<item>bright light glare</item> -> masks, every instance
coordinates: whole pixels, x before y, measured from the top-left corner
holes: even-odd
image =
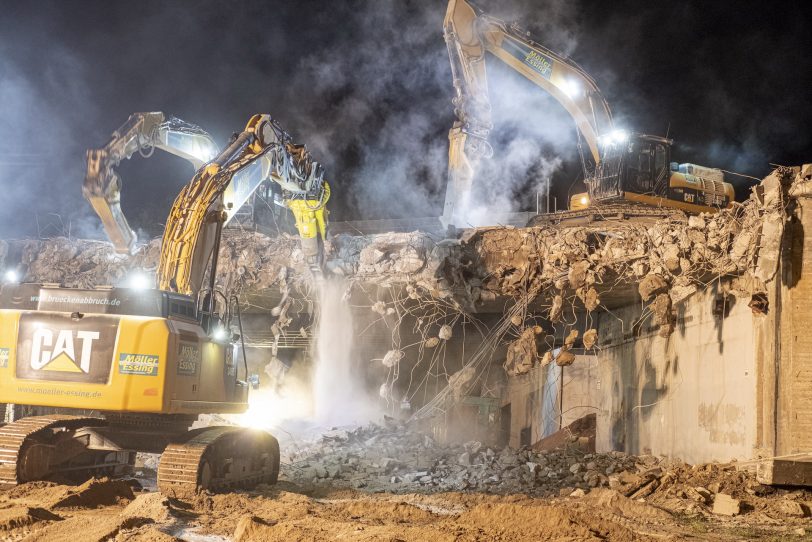
[[[587,205],[589,201],[588,197],[586,196],[582,196],[580,199],[580,203],[583,205]]]
[[[566,80],[563,85],[565,93],[571,98],[575,98],[577,96],[581,93],[581,86],[577,81],[573,80]]]
[[[622,129],[618,129],[606,134],[600,136],[600,141],[605,145],[622,144],[628,141],[629,135],[627,131]]]
[[[227,339],[228,335],[227,331],[223,326],[219,326],[212,332],[212,338],[217,341],[223,341]]]
[[[132,274],[131,274],[127,282],[127,287],[132,289],[139,290],[145,290],[151,288],[151,280],[145,273],[137,272]]]
[[[289,420],[300,420],[311,419],[313,412],[312,397],[307,387],[297,382],[287,381],[280,393],[269,388],[249,391],[249,408],[245,413],[227,417],[240,426],[258,429],[271,430],[279,426],[281,422]]]
[[[612,142],[618,144],[626,142],[628,139],[628,133],[624,130],[614,130],[610,135]]]
[[[19,275],[16,270],[10,269],[5,272],[4,276],[4,280],[7,282],[11,283],[15,283],[19,281]]]

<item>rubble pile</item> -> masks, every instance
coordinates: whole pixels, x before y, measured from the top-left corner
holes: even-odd
[[[551,450],[492,448],[477,442],[444,446],[437,443],[429,436],[412,430],[406,425],[387,419],[385,426],[373,424],[363,427],[334,429],[324,434],[320,442],[294,451],[283,462],[283,476],[301,486],[351,487],[367,492],[410,493],[436,493],[456,491],[496,494],[518,493],[546,497],[581,497],[597,489],[606,488],[632,500],[643,500],[674,512],[693,514],[733,516],[755,510],[767,512],[772,517],[805,517],[810,515],[807,491],[779,489],[757,483],[752,469],[740,469],[735,463],[695,465],[649,455],[635,456],[620,452],[590,453],[574,445]]]
[[[534,286],[543,293],[547,320],[560,322],[569,304],[576,302],[587,311],[595,311],[601,304],[601,296],[615,288],[635,285],[642,300],[647,303],[664,336],[673,330],[672,306],[687,298],[711,277],[738,277],[729,287],[731,294],[749,297],[766,292],[764,282],[772,278],[770,271],[776,259],[768,259],[770,249],[777,250],[784,220],[784,208],[779,193],[765,197],[753,197],[743,204],[714,214],[652,222],[615,220],[574,227],[549,226],[523,229],[493,228],[473,230],[467,240],[468,249],[453,268],[466,271],[456,281],[470,285],[473,301],[489,301],[501,296],[522,296]],[[783,173],[776,172],[762,186],[780,193]]]
[[[283,471],[289,478],[298,483],[354,487],[372,491],[407,492],[433,492],[471,490],[493,493],[507,493],[522,492],[543,495],[558,495],[562,488],[587,490],[612,484],[616,473],[633,468],[635,459],[622,453],[598,454],[581,453],[575,450],[548,451],[501,449],[490,448],[478,442],[447,446],[439,445],[428,435],[408,430],[405,425],[389,421],[386,427],[373,424],[353,429],[337,429],[324,434],[320,443],[292,452]]]
[[[90,240],[70,240],[63,237],[43,240],[0,241],[0,268],[16,268],[23,272],[25,281],[62,284],[69,287],[88,288],[105,285],[115,285],[124,281],[130,270],[135,268],[154,269],[157,265],[159,254],[159,242],[153,242],[143,247],[133,256],[117,254],[110,243]]]
[[[616,220],[598,221],[583,226],[553,225],[523,228],[495,227],[464,230],[459,238],[439,241],[424,232],[394,233],[364,236],[338,235],[328,244],[327,271],[367,284],[404,286],[412,298],[455,298],[465,308],[507,297],[516,298],[537,292],[549,320],[557,323],[572,303],[578,302],[589,312],[601,307],[601,296],[616,287],[636,288],[665,335],[672,331],[671,307],[692,294],[711,277],[736,277],[729,287],[731,293],[746,297],[765,293],[765,284],[775,273],[788,193],[802,195],[809,171],[781,167],[767,177],[746,202],[713,214],[654,221]],[[19,262],[12,258],[9,242],[0,242],[0,266],[21,266],[27,281],[53,282],[82,287],[115,284],[132,268],[154,270],[157,265],[159,241],[154,239],[131,256],[115,254],[107,243],[59,238],[40,241],[18,241]],[[221,249],[221,285],[260,291],[274,286],[283,267],[295,281],[304,276],[303,258],[296,237],[287,235],[271,238],[256,232],[228,230]]]
[[[284,471],[288,478],[298,483],[363,488],[367,491],[410,492],[474,491],[503,494],[520,492],[546,496],[572,493],[578,490],[582,494],[597,486],[621,489],[630,495],[646,496],[667,482],[661,482],[665,472],[654,457],[639,458],[618,452],[599,454],[585,452],[577,447],[566,447],[558,450],[496,449],[472,441],[461,445],[441,446],[428,435],[409,430],[405,425],[390,421],[385,427],[373,424],[353,429],[337,429],[324,434],[320,443],[290,453]]]
[[[58,237],[53,239],[8,241],[0,240],[0,269],[16,268],[23,273],[23,279],[28,282],[57,283],[68,287],[89,288],[100,286],[115,286],[124,284],[129,273],[134,270],[153,272],[157,269],[160,257],[160,239],[154,239],[138,248],[132,255],[116,253],[109,242]],[[302,272],[305,268],[304,257],[299,247],[297,238],[284,234],[272,239],[260,233],[234,230],[227,230],[220,246],[218,284],[225,286],[233,285],[238,288],[267,289],[277,282],[280,272],[284,268]]]

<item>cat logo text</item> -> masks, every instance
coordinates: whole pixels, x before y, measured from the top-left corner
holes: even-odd
[[[35,329],[32,338],[30,362],[32,369],[52,371],[89,373],[94,341],[98,340],[101,332],[95,331],[52,330],[45,328]]]

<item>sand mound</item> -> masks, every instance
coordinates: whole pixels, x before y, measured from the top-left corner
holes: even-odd
[[[337,503],[329,503],[329,513],[339,519],[345,520],[363,517],[365,521],[376,523],[398,522],[409,523],[425,523],[435,518],[431,512],[408,503],[400,502],[376,501],[369,502],[349,501]]]
[[[26,483],[8,490],[4,495],[9,499],[25,505],[47,509],[62,508],[95,508],[117,504],[123,500],[131,500],[135,497],[131,488],[127,482],[120,480],[91,479],[79,486],[60,485],[55,483],[42,481]]]
[[[33,533],[25,538],[26,542],[107,542],[111,540],[127,540],[129,535],[126,531],[140,527],[147,521],[142,518],[132,518],[123,520],[115,514],[105,514],[101,515],[85,515],[73,517],[47,526]]]
[[[671,514],[666,511],[651,505],[633,500],[626,497],[613,490],[607,489],[596,489],[591,492],[584,498],[584,502],[592,504],[597,508],[621,516],[628,518],[634,518],[638,520],[644,519],[651,522],[664,521],[668,521],[672,519]]]
[[[131,500],[135,498],[131,488],[127,482],[120,480],[111,480],[103,478],[100,479],[91,479],[76,488],[70,488],[63,486],[64,495],[48,508],[61,508],[76,507],[93,508],[115,504],[122,500]]]
[[[169,500],[160,493],[156,492],[139,495],[121,512],[121,517],[125,519],[134,518],[142,518],[157,523],[171,522],[174,516]]]
[[[119,532],[115,539],[115,542],[182,542],[182,539],[176,537],[166,533],[153,526],[146,526],[135,530]]]
[[[24,506],[12,506],[8,508],[0,509],[0,531],[8,531],[36,523],[42,521],[57,521],[63,519],[59,516],[41,508],[35,508]]]
[[[554,506],[530,506],[507,504],[479,505],[458,517],[457,523],[470,526],[483,533],[485,539],[556,541],[572,540],[587,541],[596,541],[611,540],[617,542],[635,542],[644,540],[640,536],[621,524],[592,515],[587,515],[580,512]]]
[[[269,531],[276,522],[270,521],[270,522],[255,516],[245,515],[238,522],[233,537],[234,542],[248,542],[254,540],[268,540],[271,535]]]

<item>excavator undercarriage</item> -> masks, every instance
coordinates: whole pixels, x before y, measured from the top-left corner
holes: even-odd
[[[52,479],[80,482],[94,476],[116,477],[130,474],[138,451],[161,454],[157,480],[159,489],[168,496],[187,498],[202,490],[220,490],[252,487],[260,483],[275,483],[279,474],[280,455],[278,441],[267,432],[231,426],[209,427],[187,430],[194,420],[186,415],[160,415],[92,417],[57,414],[26,417],[0,428],[0,486],[10,486],[35,480]]]

